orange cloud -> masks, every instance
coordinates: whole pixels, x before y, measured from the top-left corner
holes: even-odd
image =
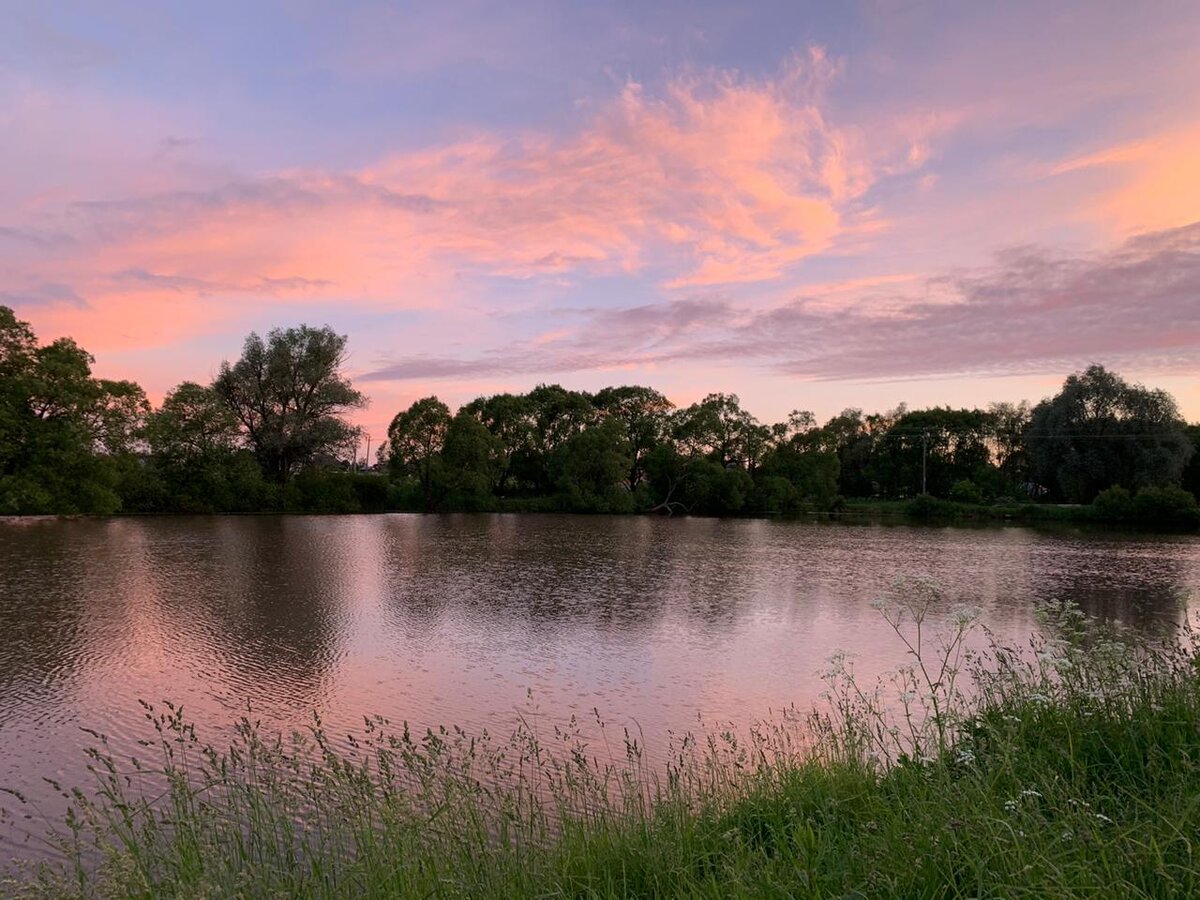
[[[1121,234],[1177,227],[1200,221],[1200,123],[1163,133],[1146,139],[1115,145],[1090,154],[1066,160],[1052,168],[1050,174],[1054,176],[1102,172],[1105,179],[1096,199],[1081,206],[1082,215],[1095,216]]]
[[[487,134],[418,152],[398,153],[358,172],[286,171],[258,178],[228,178],[190,170],[168,189],[163,172],[136,177],[124,199],[39,203],[26,224],[45,252],[18,263],[27,282],[63,281],[107,320],[99,328],[91,315],[75,316],[95,329],[79,337],[106,344],[128,333],[133,341],[168,341],[195,327],[222,301],[242,297],[409,307],[438,306],[462,295],[461,273],[524,278],[567,273],[662,271],[668,287],[776,280],[793,264],[881,225],[864,196],[882,172],[908,171],[925,160],[920,128],[884,130],[870,143],[860,129],[831,124],[823,110],[825,90],[837,67],[815,50],[787,61],[773,78],[752,79],[733,72],[709,71],[675,78],[657,97],[632,83],[570,135],[526,134],[510,140]],[[62,237],[58,249],[44,235]]]

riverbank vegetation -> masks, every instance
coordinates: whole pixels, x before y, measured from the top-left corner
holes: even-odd
[[[376,454],[363,454],[364,436],[347,418],[367,403],[343,372],[347,340],[326,328],[301,327],[249,335],[239,360],[223,363],[212,384],[181,383],[154,409],[137,383],[93,378],[90,355],[68,338],[41,345],[27,325],[0,306],[0,514],[201,512],[550,511],[724,515],[782,515],[843,510],[860,499],[901,502],[914,517],[1053,518],[1187,527],[1197,521],[1193,498],[1200,485],[1200,426],[1185,424],[1169,394],[1129,384],[1098,365],[1068,378],[1059,394],[1036,405],[997,403],[977,409],[907,409],[871,414],[850,408],[822,424],[800,408],[776,424],[760,423],[733,394],[712,394],[682,409],[648,386],[615,386],[591,394],[554,385],[476,398],[455,412],[435,396],[420,399],[395,415]],[[1090,505],[1086,514],[1062,511],[1066,506]]]
[[[1200,890],[1200,659],[1189,635],[1148,646],[1118,632],[1103,633],[1070,609],[1048,609],[1044,634],[1028,647],[969,652],[971,612],[953,613],[951,633],[931,641],[930,622],[941,601],[934,590],[919,587],[882,611],[914,654],[910,665],[869,690],[858,685],[846,660],[834,658],[827,706],[811,715],[759,726],[743,737],[728,731],[682,740],[661,769],[646,763],[642,746],[627,733],[598,758],[574,726],[544,730],[526,720],[508,740],[444,729],[419,735],[372,719],[358,738],[336,746],[316,721],[307,735],[280,739],[244,720],[228,748],[203,744],[178,709],[146,710],[155,731],[134,760],[117,758],[102,736],[91,755],[96,784],[86,791],[63,792],[73,808],[54,839],[63,859],[12,872],[3,888],[8,894],[44,897],[709,897],[883,896],[906,897],[1192,897]]]

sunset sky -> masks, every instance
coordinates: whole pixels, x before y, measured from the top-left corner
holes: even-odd
[[[349,374],[373,401],[360,420],[378,437],[396,410],[431,392],[456,405],[476,395],[552,382],[587,390],[614,383],[648,383],[683,404],[716,390],[738,392],[747,408],[768,422],[803,407],[824,418],[844,408],[1042,399],[1070,372],[1094,361],[1175,394],[1189,420],[1200,416],[1200,3],[648,2],[166,2],[7,3],[0,33],[0,297],[46,339],[71,334],[96,356],[98,375],[139,380],[155,400],[181,379],[208,381],[252,329],[327,323],[350,337]]]

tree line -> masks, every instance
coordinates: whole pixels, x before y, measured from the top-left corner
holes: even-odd
[[[0,307],[0,514],[77,513],[442,510],[447,511],[530,510],[718,515],[789,514],[836,509],[849,498],[938,498],[968,504],[1017,502],[1092,503],[1114,510],[1148,497],[1187,507],[1200,485],[1200,426],[1185,424],[1171,395],[1127,382],[1099,365],[1070,376],[1058,394],[1036,405],[999,403],[976,409],[933,408],[868,414],[849,408],[820,425],[809,411],[796,410],[780,423],[760,423],[733,394],[718,393],[681,408],[653,388],[626,384],[591,393],[542,384],[523,394],[503,393],[478,398],[454,412],[436,397],[425,397],[395,415],[374,461],[359,459],[362,434],[347,419],[367,402],[343,373],[347,339],[330,329],[302,326],[249,335],[236,362],[224,362],[212,384],[181,383],[154,409],[137,383],[94,378],[91,356],[68,337],[43,345],[11,309]]]

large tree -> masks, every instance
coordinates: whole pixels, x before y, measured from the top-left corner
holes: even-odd
[[[411,476],[419,482],[426,508],[431,510],[434,505],[434,474],[452,419],[448,406],[434,395],[416,401],[407,409],[397,414],[389,425],[387,447],[382,451],[393,473],[398,476]]]
[[[149,417],[146,428],[146,439],[155,456],[174,459],[203,458],[233,452],[239,441],[238,419],[213,388],[188,381],[180,384],[165,396],[162,406]]]
[[[633,511],[632,499],[624,484],[631,465],[631,453],[623,424],[615,418],[609,418],[569,437],[555,448],[548,462],[549,474],[560,495],[571,509],[592,512]]]
[[[1165,392],[1128,383],[1103,367],[1095,364],[1084,371],[1070,376],[1057,396],[1039,403],[1033,410],[1026,434],[1026,445],[1033,477],[1060,498],[1075,502],[1089,502],[1103,489],[1116,485],[1132,490],[1144,487],[1177,484],[1194,450],[1173,398]]]
[[[254,332],[245,341],[242,356],[236,363],[223,362],[213,389],[235,416],[266,477],[281,483],[301,468],[325,457],[342,458],[356,443],[359,431],[342,418],[347,412],[367,405],[365,399],[341,372],[347,339],[328,327],[314,328],[304,325],[295,328],[271,330],[265,340]]]
[[[504,494],[508,489],[521,460],[529,454],[533,445],[534,409],[533,403],[524,395],[504,393],[474,399],[462,409],[482,423],[497,440],[492,446],[495,455],[494,476],[494,490],[499,494]]]
[[[189,512],[252,511],[272,505],[271,494],[251,451],[243,448],[238,419],[213,389],[193,382],[183,382],[166,395],[161,406],[149,416],[144,434],[152,454],[151,467],[159,482],[161,496],[146,496],[145,490],[134,492],[133,502],[141,498],[143,504],[159,503],[158,507]]]
[[[665,440],[670,414],[674,406],[663,394],[649,387],[637,386],[605,387],[593,397],[594,405],[606,416],[618,421],[622,425],[630,456],[630,466],[626,481],[630,490],[634,490],[645,474],[645,461],[648,454],[657,446]]]
[[[464,409],[454,416],[446,429],[440,456],[440,463],[433,471],[437,503],[447,502],[457,509],[484,510],[493,506],[493,489],[500,457],[499,440],[474,416]]]
[[[741,407],[739,396],[732,394],[714,393],[675,414],[673,435],[682,453],[690,457],[704,457],[724,468],[736,466],[752,470],[768,447],[772,432]]]
[[[118,510],[121,502],[114,489],[117,475],[115,459],[135,449],[148,406],[143,390],[132,382],[97,379],[92,376],[93,357],[68,337],[40,346],[28,324],[17,319],[11,308],[0,306],[0,510],[11,512],[67,513],[75,512],[106,513]]]

